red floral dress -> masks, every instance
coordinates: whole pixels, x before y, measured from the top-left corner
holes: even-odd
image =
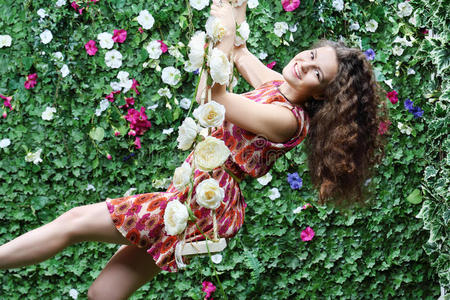
[[[300,106],[294,106],[281,95],[277,88],[284,81],[270,81],[256,89],[242,95],[256,102],[277,104],[289,108],[298,120],[298,126],[296,134],[286,143],[274,143],[261,136],[252,133],[225,120],[222,125],[212,132],[212,136],[223,140],[232,153],[225,163],[226,168],[240,180],[248,176],[256,178],[265,175],[270,169],[278,158],[299,144],[306,136],[309,126],[309,117]],[[163,218],[166,206],[170,200],[177,199],[183,204],[187,199],[189,187],[184,191],[180,192],[171,184],[166,192],[153,192],[106,200],[111,217],[117,229],[130,241],[139,247],[145,248],[160,268],[167,271],[174,272],[178,270],[174,255],[177,243],[183,239],[184,235],[170,236],[165,231]],[[222,204],[216,210],[219,237],[227,238],[235,236],[243,224],[246,205],[237,181],[221,167],[212,170],[212,176],[225,191],[225,197]],[[212,237],[213,229],[213,224],[210,210],[199,206],[195,200],[195,188],[202,180],[211,178],[210,173],[195,170],[194,189],[191,202],[191,209],[198,218],[197,223],[205,234]],[[193,222],[188,222],[186,229],[186,242],[205,240]],[[184,160],[191,165],[193,158],[193,152]]]

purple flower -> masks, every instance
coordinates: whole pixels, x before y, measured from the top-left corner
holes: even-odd
[[[409,111],[413,109],[413,101],[411,101],[411,100],[407,98],[404,102],[404,105],[405,109],[409,110]]]
[[[373,49],[370,48],[363,53],[365,54],[367,59],[370,61],[370,60],[374,60],[375,56],[375,53]]]
[[[422,116],[424,112],[424,111],[419,108],[419,107],[415,107],[411,110],[410,111],[414,116],[416,118],[422,117]]]
[[[290,185],[291,188],[294,189],[299,189],[301,188],[303,184],[302,180],[297,172],[293,173],[288,173],[288,175],[287,180]]]

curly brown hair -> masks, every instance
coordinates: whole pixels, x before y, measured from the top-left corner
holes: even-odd
[[[383,92],[377,83],[371,65],[361,50],[354,48],[348,48],[344,43],[325,40],[320,40],[314,44],[313,48],[331,46],[336,52],[338,63],[338,71],[336,76],[329,84],[324,91],[325,101],[310,99],[304,103],[304,108],[310,118],[310,128],[305,143],[306,151],[308,155],[308,163],[312,184],[319,189],[319,205],[328,203],[343,208],[358,206],[366,206],[369,193],[365,183],[367,179],[373,176],[374,166],[380,163],[384,156],[385,136],[378,133],[379,123],[387,121],[388,113],[386,103],[381,95]]]

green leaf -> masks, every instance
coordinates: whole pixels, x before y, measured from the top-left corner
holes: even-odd
[[[421,203],[422,199],[422,197],[421,193],[419,189],[416,189],[405,199],[409,202],[413,204],[417,204]]]
[[[99,142],[103,140],[105,133],[103,128],[101,127],[96,127],[95,129],[93,128],[90,132],[89,134],[92,139],[99,141]]]

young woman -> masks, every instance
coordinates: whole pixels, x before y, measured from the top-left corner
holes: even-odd
[[[215,0],[211,7],[211,14],[220,19],[227,32],[217,47],[229,55],[233,49],[236,68],[255,90],[239,95],[227,92],[224,85],[215,84],[212,88],[212,98],[226,107],[226,114],[224,124],[211,134],[223,140],[232,152],[223,169],[213,170],[212,175],[225,190],[225,200],[216,211],[220,237],[232,237],[237,233],[243,222],[246,204],[239,189],[238,181],[246,176],[259,177],[268,172],[276,159],[299,144],[308,134],[307,147],[310,172],[313,184],[319,188],[319,204],[332,200],[337,203],[361,201],[363,184],[369,175],[369,170],[380,158],[375,152],[383,149],[377,135],[382,102],[377,94],[377,87],[370,64],[360,50],[347,48],[341,44],[328,41],[323,41],[293,57],[280,74],[269,69],[247,50],[246,46],[234,47],[235,25],[245,20],[246,4],[233,9],[228,2]],[[177,271],[177,266],[174,260],[174,249],[182,236],[169,236],[165,233],[163,218],[165,206],[173,199],[186,200],[186,193],[180,193],[171,185],[167,192],[142,194],[108,200],[100,203],[73,208],[53,221],[0,246],[0,269],[15,268],[37,263],[47,259],[71,245],[83,241],[101,241],[123,245],[112,257],[88,291],[89,299],[125,299],[141,286],[153,278],[160,270]],[[207,235],[213,230],[209,216],[194,202],[191,207],[195,215],[199,217],[198,224]],[[187,226],[187,242],[202,239],[194,224]],[[198,171],[195,175],[194,187],[211,175]],[[199,88],[197,102],[201,99],[204,83]],[[185,161],[192,163],[192,152]]]

